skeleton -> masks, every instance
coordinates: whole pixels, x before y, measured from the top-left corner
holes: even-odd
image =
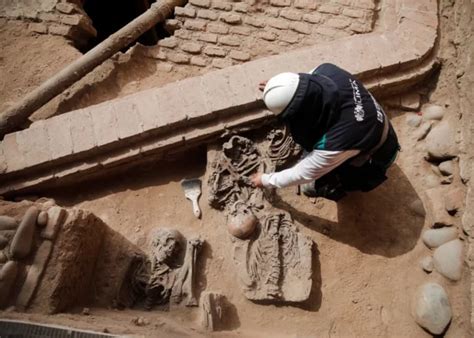
[[[162,305],[170,303],[175,304],[179,304],[183,303],[187,306],[196,306],[197,303],[193,287],[195,276],[195,268],[198,253],[204,242],[200,239],[194,239],[188,240],[185,250],[184,258],[182,258],[183,250],[185,243],[184,239],[178,231],[169,229],[157,229],[152,234],[152,238],[150,254],[148,259],[137,256],[132,262],[127,279],[129,281],[123,284],[128,288],[121,287],[119,294],[119,302],[125,306],[132,306],[138,299],[145,298],[145,309],[152,309],[154,305]]]
[[[269,141],[269,144],[265,153],[265,155],[269,158],[276,168],[283,166],[290,161],[297,158],[301,151],[301,147],[296,144],[293,140],[286,127],[280,128],[282,129],[276,128],[269,132],[267,136],[267,141]]]

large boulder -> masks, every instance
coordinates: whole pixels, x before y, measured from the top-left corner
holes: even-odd
[[[452,317],[451,306],[447,295],[443,287],[436,283],[427,283],[418,288],[412,306],[412,313],[415,320],[419,325],[430,332],[435,335],[439,335],[443,333],[450,322]]]

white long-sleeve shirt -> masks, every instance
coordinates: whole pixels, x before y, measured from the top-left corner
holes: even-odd
[[[281,188],[293,185],[308,183],[321,177],[334,169],[350,158],[359,154],[361,150],[334,151],[320,150],[314,150],[293,167],[279,172],[271,173],[262,175],[262,183],[265,188]]]

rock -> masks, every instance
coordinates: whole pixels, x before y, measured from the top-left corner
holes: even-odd
[[[447,176],[442,178],[441,180],[441,184],[446,185],[448,185],[452,183],[453,181],[453,175],[449,176]]]
[[[422,107],[423,119],[427,121],[428,120],[440,120],[444,117],[445,111],[444,107],[437,105],[427,104]]]
[[[455,131],[453,127],[447,122],[442,122],[432,128],[426,138],[427,159],[430,161],[442,161],[452,159],[458,155],[458,149],[457,145],[455,141]]]
[[[460,280],[462,276],[463,258],[463,243],[459,239],[455,239],[442,245],[435,250],[433,256],[433,261],[435,269],[441,274],[447,278],[455,281]]]
[[[17,228],[18,224],[18,223],[14,218],[7,216],[0,216],[0,231],[3,230],[14,230]]]
[[[454,169],[453,161],[443,161],[445,162],[441,162],[438,167],[441,174],[445,176],[448,176],[453,175]]]
[[[426,138],[432,127],[433,123],[432,121],[425,121],[427,122],[423,122],[414,135],[417,141],[420,141]]]
[[[423,217],[425,217],[426,213],[425,209],[421,200],[422,199],[416,199],[409,205],[409,209],[417,215]]]
[[[455,189],[451,190],[445,195],[445,208],[447,212],[451,215],[455,215],[462,207],[464,203],[465,197],[464,189],[458,188]]]
[[[433,271],[433,261],[431,257],[429,256],[425,256],[420,262],[420,266],[425,272],[430,273]]]
[[[48,213],[44,211],[42,211],[38,214],[37,221],[37,225],[41,227],[42,227],[46,226],[48,219]]]
[[[11,242],[10,251],[12,258],[16,259],[16,260],[24,258],[30,253],[32,247],[34,234],[36,223],[37,218],[39,211],[36,207],[32,206],[26,212]]]
[[[6,236],[0,235],[0,250],[3,249],[7,246],[8,242],[8,238],[4,237]]]
[[[408,93],[410,94],[402,95],[400,105],[402,109],[417,111],[420,107],[420,95],[417,93]]]
[[[406,119],[406,123],[411,127],[415,127],[413,128],[419,127],[422,121],[422,117],[416,114],[407,114]]]
[[[18,270],[18,263],[14,261],[8,261],[0,270],[0,308],[4,308],[7,304],[11,289],[16,278]]]
[[[412,304],[412,313],[414,318],[418,325],[419,325],[435,335],[439,335],[443,333],[450,322],[452,317],[451,306],[447,295],[444,289],[439,284],[430,282],[425,284],[417,289],[414,300]]]
[[[436,248],[443,244],[453,240],[458,237],[458,233],[457,229],[453,227],[448,228],[430,229],[425,231],[422,236],[422,241],[423,239],[424,244],[430,248]]]
[[[432,188],[425,191],[426,200],[425,206],[430,223],[432,228],[448,227],[454,225],[454,220],[452,216],[450,216],[446,210],[444,197],[446,193],[445,187],[439,186],[441,187]]]
[[[136,325],[137,326],[145,326],[149,324],[149,321],[143,317],[136,317],[132,319],[132,323]]]

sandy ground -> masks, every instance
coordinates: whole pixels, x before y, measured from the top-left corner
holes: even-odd
[[[414,142],[413,129],[407,126],[404,112],[389,111],[403,149],[396,163],[389,171],[389,181],[371,193],[351,195],[338,204],[296,196],[294,188],[283,189],[278,207],[289,211],[302,232],[311,237],[316,244],[313,253],[313,287],[309,301],[299,305],[260,305],[247,300],[240,291],[240,284],[233,268],[230,242],[223,215],[207,205],[207,187],[205,183],[200,204],[203,210],[203,220],[197,220],[192,213],[191,204],[184,197],[180,182],[185,177],[206,177],[206,153],[204,149],[103,180],[48,192],[46,196],[55,198],[58,204],[90,210],[100,217],[112,228],[139,246],[144,246],[148,231],[155,227],[172,227],[181,231],[185,236],[200,235],[206,240],[198,272],[198,289],[222,292],[235,307],[227,319],[230,330],[214,335],[321,337],[430,337],[414,321],[410,313],[410,305],[415,289],[424,282],[437,281],[448,291],[454,315],[446,337],[469,337],[470,315],[469,280],[467,268],[461,282],[451,283],[435,272],[428,276],[419,266],[419,261],[430,252],[421,241],[420,235],[427,226],[425,219],[413,214],[408,207],[411,202],[422,197],[433,174],[429,164],[423,160],[423,146]],[[89,316],[80,315],[81,309],[75,309],[73,313],[49,316],[36,314],[23,315],[7,312],[1,313],[2,317],[27,319],[102,331],[105,327],[111,333],[152,336],[182,336],[199,334],[199,311],[195,309],[166,312],[120,311],[109,309],[92,308]],[[49,56],[38,57],[37,67],[27,67],[32,73],[18,77],[18,71],[24,63],[36,60],[34,54],[22,53],[16,57],[14,51],[21,47],[46,43],[39,36],[17,39],[1,40],[2,74],[9,74],[2,83],[0,99],[4,105],[56,70],[77,52],[71,50],[56,58]],[[425,99],[447,106],[449,118],[456,118],[456,94],[453,79],[456,75],[456,51],[452,44],[455,21],[455,14],[449,1],[442,2],[441,55],[445,63],[438,78],[433,79],[420,89]],[[138,327],[130,322],[139,315],[150,320],[150,325]],[[64,47],[64,42],[48,36],[52,50],[56,43]],[[117,94],[117,87],[110,87],[110,92],[101,97]],[[127,79],[128,87],[135,85]],[[453,184],[459,184],[458,176]]]

